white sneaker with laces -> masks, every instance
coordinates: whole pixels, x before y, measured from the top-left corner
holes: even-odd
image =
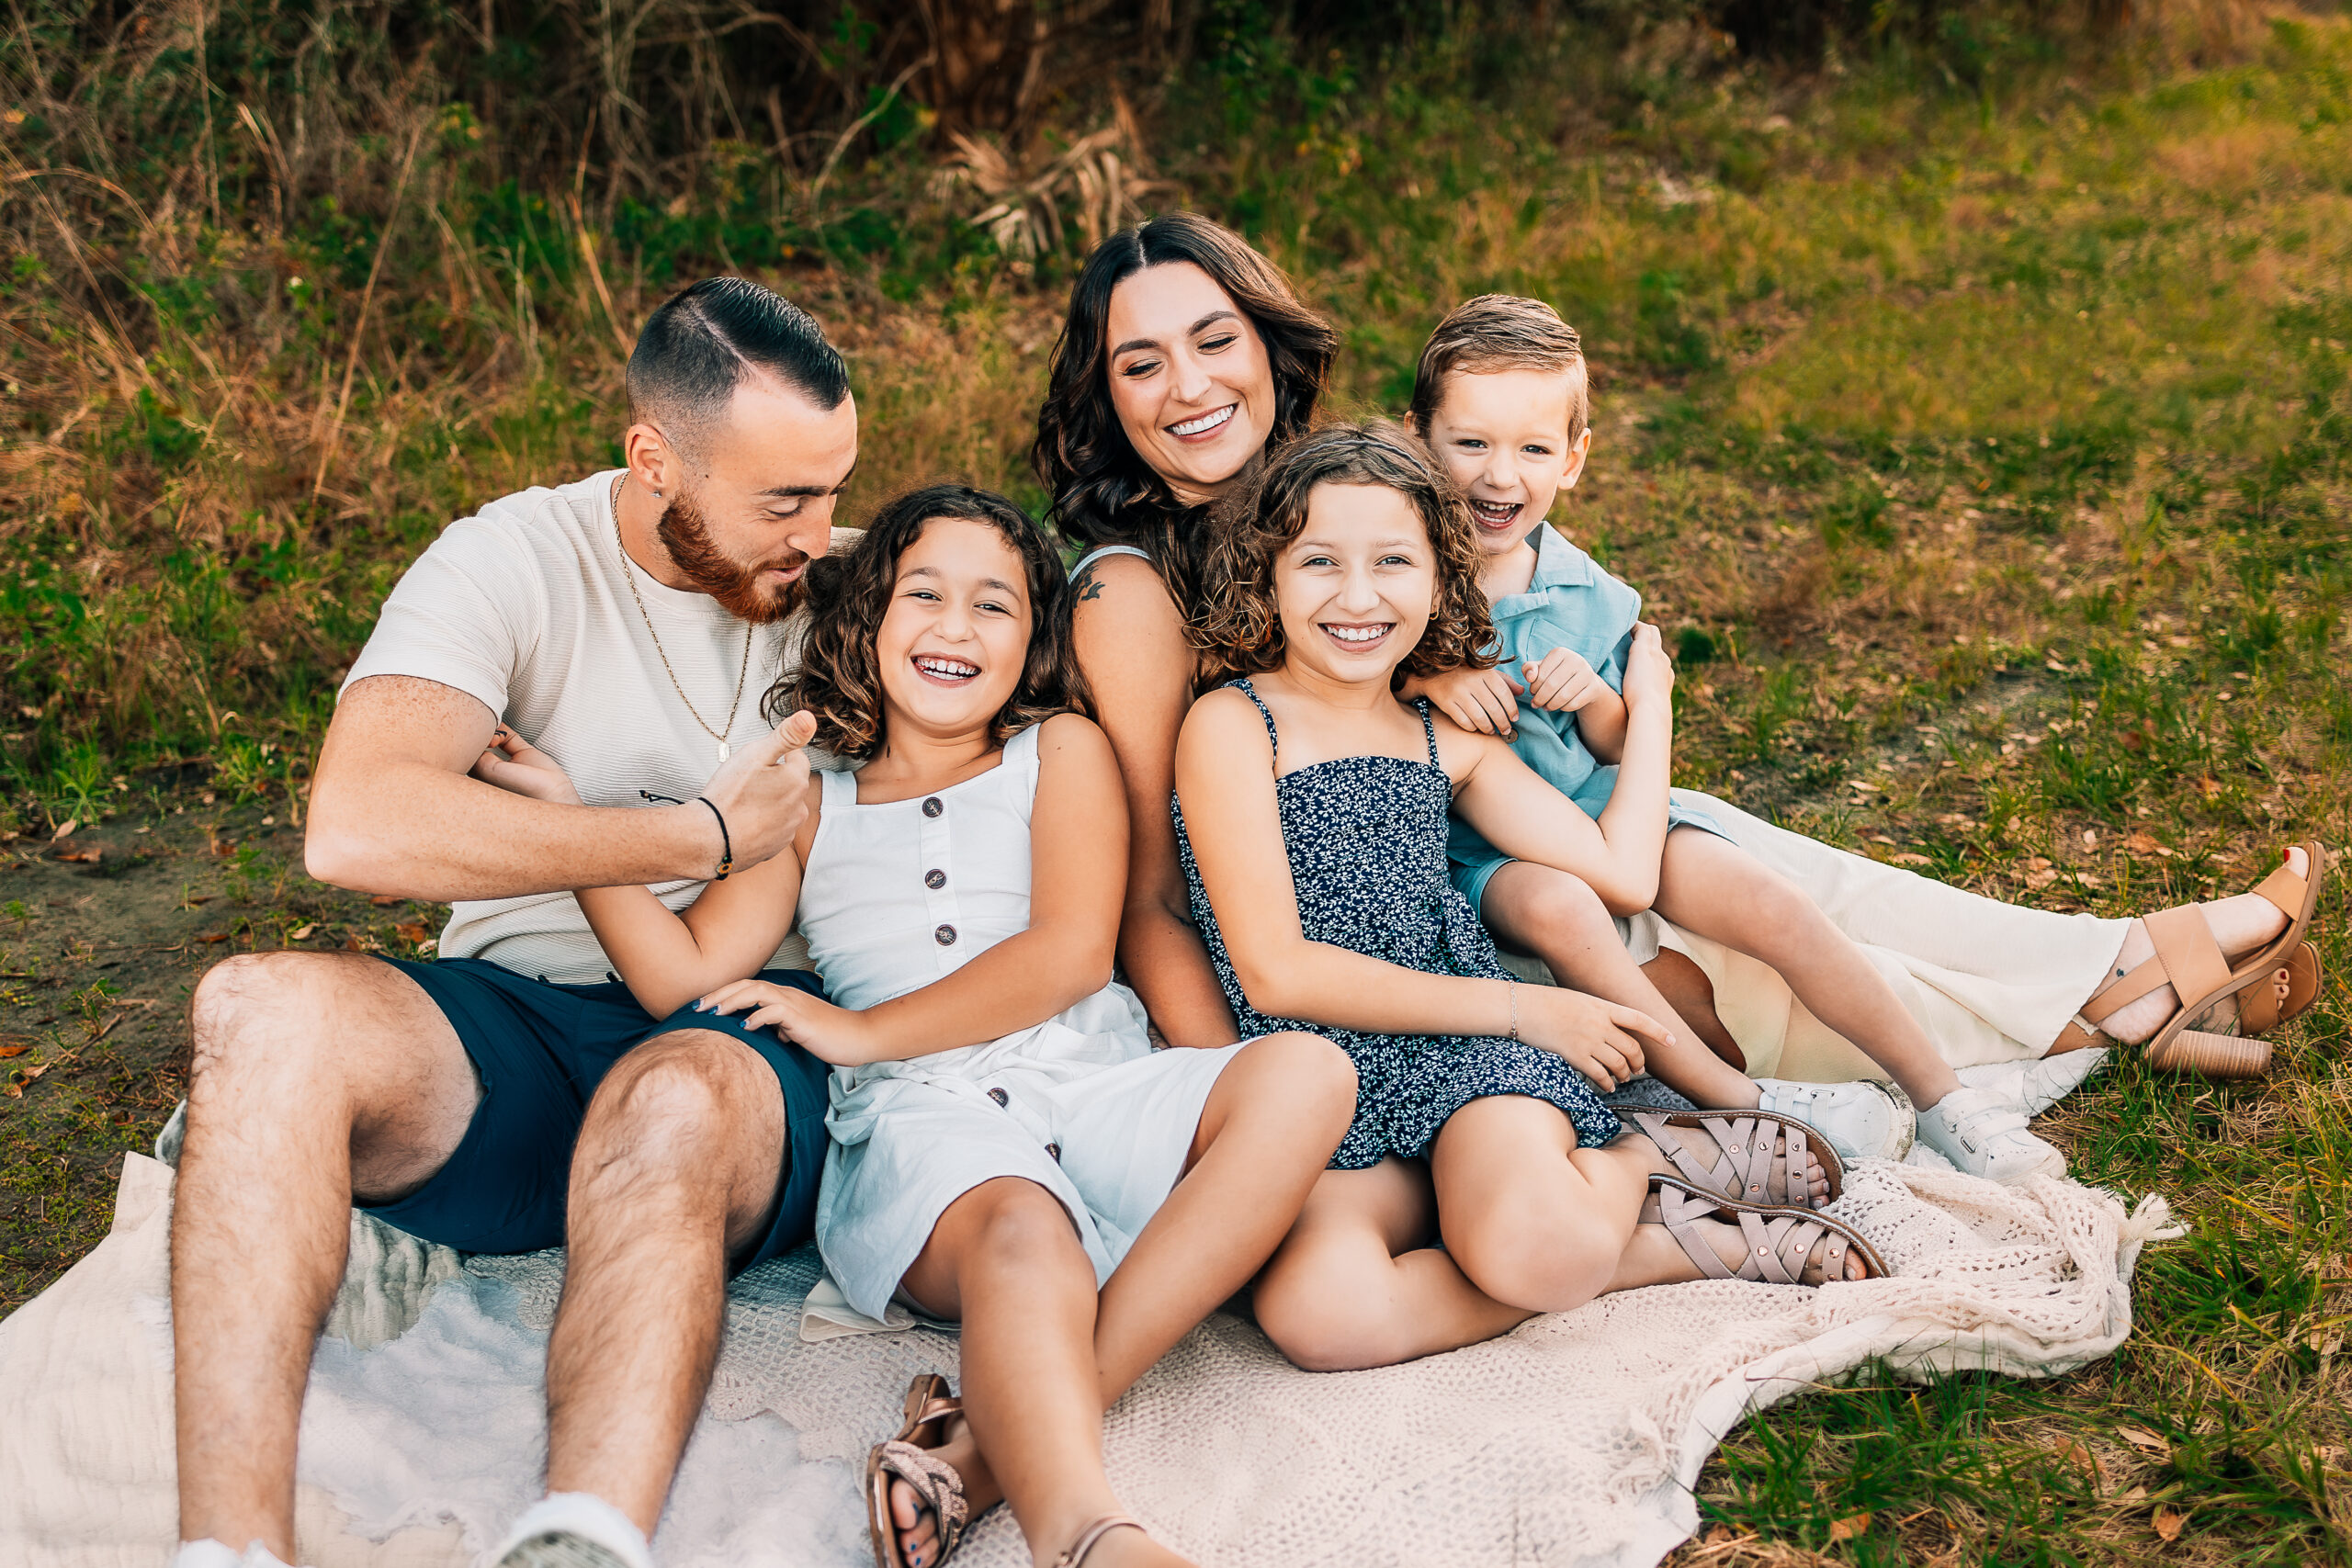
[[[1914,1143],[1917,1116],[1900,1090],[1871,1081],[1824,1084],[1765,1078],[1757,1080],[1760,1110],[1791,1116],[1812,1126],[1844,1162],[1865,1158],[1903,1159]]]
[[[2067,1169],[2063,1153],[2030,1131],[2024,1111],[1984,1089],[1961,1088],[1918,1113],[1917,1136],[1963,1172],[2004,1183],[2014,1183],[2038,1176],[2064,1177]]]

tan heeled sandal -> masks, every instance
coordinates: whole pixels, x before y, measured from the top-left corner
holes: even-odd
[[[2268,1070],[2270,1048],[2251,1037],[2284,1022],[2317,997],[2321,976],[2316,952],[2305,941],[2330,857],[2324,844],[2309,840],[2298,845],[2306,854],[2307,869],[2300,876],[2285,863],[2253,890],[2288,916],[2289,924],[2278,936],[2233,965],[2215,942],[2199,906],[2182,906],[2142,918],[2155,955],[2101,987],[2052,1048],[2053,1054],[2090,1043],[2100,1024],[2128,1004],[2168,985],[2176,995],[2176,1008],[2162,1026],[2140,1044],[2152,1066],[2216,1077],[2259,1077]],[[2235,998],[2240,1006],[2243,1034],[2233,1037],[2190,1027],[2222,1000]]]
[[[1123,1515],[1107,1515],[1093,1520],[1082,1529],[1071,1545],[1057,1557],[1052,1568],[1079,1568],[1102,1538],[1116,1529],[1128,1528],[1143,1530],[1144,1527],[1135,1520]]]
[[[903,1555],[889,1504],[889,1486],[895,1479],[910,1487],[937,1521],[937,1548],[918,1568],[936,1568],[952,1557],[969,1520],[961,1475],[929,1451],[945,1442],[947,1420],[961,1414],[961,1401],[952,1396],[946,1381],[936,1373],[922,1373],[914,1378],[905,1400],[903,1426],[894,1438],[874,1446],[865,1465],[865,1489],[876,1568],[917,1568]],[[933,1441],[921,1441],[929,1428]]]

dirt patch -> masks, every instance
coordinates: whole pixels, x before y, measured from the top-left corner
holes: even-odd
[[[314,882],[301,872],[302,832],[263,803],[235,807],[209,802],[198,788],[148,791],[143,807],[55,840],[25,836],[0,847],[0,1314],[15,1310],[89,1249],[108,1226],[124,1150],[147,1150],[186,1089],[189,997],[204,970],[232,953],[297,946],[415,955],[444,917],[437,908],[396,899],[383,903]]]

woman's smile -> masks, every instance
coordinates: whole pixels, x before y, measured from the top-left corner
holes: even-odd
[[[1196,418],[1170,424],[1166,427],[1170,434],[1188,443],[1204,441],[1230,421],[1238,407],[1238,403],[1228,403]]]

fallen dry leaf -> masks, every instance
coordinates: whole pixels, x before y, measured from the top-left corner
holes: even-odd
[[[2166,1542],[2176,1541],[2182,1532],[2187,1517],[2183,1512],[2167,1506],[2160,1506],[2154,1510],[2152,1522],[2155,1532]]]
[[[2159,852],[2162,847],[2153,835],[2141,829],[2130,834],[2124,841],[2124,847],[2132,853],[2147,854]]]
[[[219,896],[213,895],[201,895],[188,897],[185,902],[190,906],[199,906],[209,902]]]
[[[2097,1457],[2085,1444],[2073,1437],[2060,1437],[2053,1445],[2056,1457],[2064,1463],[2079,1466],[2087,1472],[2096,1486],[2103,1483],[2104,1477]]]
[[[54,858],[62,863],[96,863],[102,859],[102,847],[94,847],[86,851],[58,853]]]
[[[2161,1436],[2143,1427],[2130,1425],[2121,1425],[2115,1427],[2116,1433],[2128,1443],[2160,1459],[2170,1460],[2171,1449],[2168,1441]]]
[[[24,1089],[45,1074],[50,1065],[45,1063],[27,1066],[17,1070],[6,1086],[6,1092],[10,1098],[21,1098]]]
[[[1929,857],[1914,852],[1905,852],[1890,857],[1893,863],[1898,864],[1926,866],[1933,863]]]
[[[52,841],[62,840],[70,836],[82,825],[77,818],[70,818],[52,833]]]
[[[216,933],[207,934],[199,936],[198,940],[204,944],[216,944],[227,942],[230,938],[230,933],[224,931]]]
[[[413,944],[418,944],[426,941],[429,933],[426,927],[421,923],[401,923],[395,926],[394,931],[401,939]]]
[[[1849,1540],[1862,1534],[1869,1529],[1872,1517],[1871,1511],[1863,1511],[1835,1520],[1830,1527],[1829,1539],[1833,1543]]]
[[[316,923],[305,923],[288,933],[288,940],[298,942],[307,940],[317,931]]]
[[[2222,787],[2218,781],[2210,776],[2204,776],[2196,781],[2196,786],[2209,800],[2219,795]]]
[[[401,897],[386,895],[370,896],[369,901],[372,906],[381,908],[398,905],[405,901]]]
[[[0,1044],[0,1059],[11,1058],[26,1054],[32,1047],[28,1043]]]

